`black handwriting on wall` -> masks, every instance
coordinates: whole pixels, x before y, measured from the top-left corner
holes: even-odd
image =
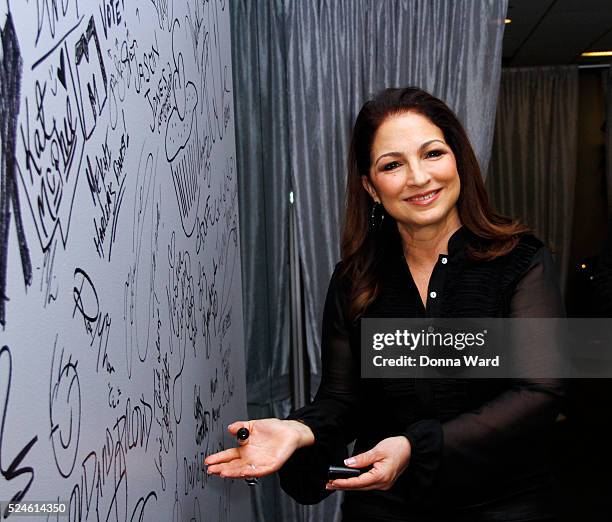
[[[192,235],[195,226],[200,196],[201,185],[206,181],[208,176],[202,174],[207,171],[206,142],[202,143],[200,139],[195,117],[198,106],[198,94],[194,83],[186,78],[184,58],[182,52],[176,48],[175,39],[175,33],[182,31],[179,20],[175,20],[172,27],[173,105],[166,125],[165,142],[166,160],[171,163],[172,176],[183,229],[188,238]]]
[[[66,478],[70,476],[75,466],[80,436],[81,418],[81,391],[79,377],[77,369],[78,364],[69,356],[67,360],[64,359],[64,349],[61,350],[58,361],[56,361],[58,338],[56,337],[53,350],[51,373],[49,387],[49,407],[50,435],[56,467],[62,476]]]
[[[19,127],[20,147],[17,166],[43,253],[49,249],[58,229],[64,246],[66,246],[85,143],[93,134],[106,103],[108,90],[106,72],[93,15],[83,32],[82,28],[83,16],[46,52],[31,65],[31,81],[34,95],[25,96],[23,114]]]
[[[99,6],[99,10],[103,25],[104,36],[107,38],[109,29],[113,26],[118,26],[125,22],[124,21],[123,14],[125,10],[125,0],[102,0],[102,5]]]
[[[86,31],[81,35],[75,46],[75,58],[80,100],[79,107],[85,138],[89,138],[95,128],[98,118],[101,114],[107,99],[107,80],[105,68],[95,23],[92,15],[89,21]]]
[[[144,143],[139,160],[133,204],[132,243],[133,262],[130,267],[124,286],[124,317],[126,343],[125,347],[128,379],[132,376],[133,354],[137,353],[140,362],[145,362],[150,344],[159,337],[159,311],[155,289],[159,225],[159,206],[157,206],[157,215],[153,210],[155,199],[154,191],[157,168],[157,162],[152,153],[147,154],[143,162]],[[147,245],[145,230],[150,230],[150,245]],[[143,314],[143,310],[148,310],[147,315]]]
[[[13,429],[9,432],[9,426],[7,422],[12,376],[12,356],[8,346],[3,346],[0,350],[0,475],[2,482],[3,500],[18,502],[22,500],[32,485],[35,476],[34,469],[30,466],[22,466],[22,462],[38,439],[37,435],[31,438],[7,466],[4,451],[4,436],[10,434],[12,439],[17,433],[15,421],[10,427]],[[17,489],[11,496],[4,494],[12,489]],[[3,514],[3,518],[8,518],[7,507]]]
[[[19,110],[20,88],[22,64],[18,42],[11,14],[9,13],[0,35],[2,49],[0,61],[0,324],[4,327],[6,323],[6,302],[9,298],[6,294],[9,228],[11,220],[11,209],[14,217],[25,285],[30,286],[32,279],[32,269],[30,257],[22,222],[16,177],[16,163],[15,159],[17,120]]]
[[[170,29],[171,21],[173,18],[173,0],[151,0],[151,2],[154,6],[157,13],[157,16],[160,29]]]
[[[119,214],[125,193],[126,185],[125,165],[127,151],[129,144],[129,136],[125,127],[125,118],[122,110],[122,119],[124,126],[124,132],[116,144],[109,145],[109,130],[108,128],[100,150],[97,154],[87,154],[85,162],[85,172],[89,190],[93,204],[99,212],[98,217],[93,217],[94,231],[93,241],[97,254],[102,258],[111,259],[112,249],[116,236]]]
[[[74,273],[73,300],[74,302],[73,315],[74,318],[78,313],[83,322],[83,326],[92,347],[97,342],[96,372],[103,370],[109,375],[115,373],[115,367],[111,362],[108,353],[108,345],[112,320],[108,312],[104,314],[100,308],[98,293],[94,284],[90,276],[82,268],[75,268]]]
[[[49,35],[52,39],[62,32],[66,25],[74,16],[79,17],[78,0],[36,0],[36,16],[37,26],[35,43],[38,44],[42,35]]]

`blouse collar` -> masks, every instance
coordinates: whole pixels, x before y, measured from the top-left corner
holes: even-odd
[[[451,236],[448,241],[448,252],[449,256],[453,256],[459,252],[465,250],[469,242],[469,232],[467,228],[463,225],[454,232]]]
[[[448,241],[448,256],[453,257],[457,254],[465,251],[470,241],[471,233],[463,224],[451,235]],[[394,234],[395,237],[393,250],[400,256],[402,260],[405,258],[399,233]]]

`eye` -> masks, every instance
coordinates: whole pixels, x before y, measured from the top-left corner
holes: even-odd
[[[444,154],[445,154],[445,151],[436,149],[435,149],[427,152],[425,155],[426,158],[430,158],[434,159],[440,157]]]
[[[396,161],[392,161],[384,165],[382,168],[383,171],[390,171],[395,169],[399,167],[400,166],[400,162]]]

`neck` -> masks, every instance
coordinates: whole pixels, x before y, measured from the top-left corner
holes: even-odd
[[[461,222],[457,213],[453,212],[444,220],[438,223],[424,226],[415,226],[398,223],[398,231],[401,238],[403,250],[407,261],[411,264],[419,265],[437,262],[439,254],[448,254],[448,240],[461,226]]]

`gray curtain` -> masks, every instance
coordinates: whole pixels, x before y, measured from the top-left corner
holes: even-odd
[[[359,108],[368,96],[385,87],[418,85],[443,99],[456,111],[468,131],[484,171],[488,163],[501,62],[501,48],[507,0],[347,0],[325,1],[271,0],[263,1],[235,0],[229,4],[232,23],[234,88],[243,265],[245,331],[247,346],[247,389],[249,417],[283,416],[289,411],[289,361],[288,193],[294,191],[304,286],[307,345],[315,392],[320,372],[320,322],[325,294],[333,266],[339,258],[339,242],[345,184],[345,166],[350,130]],[[322,521],[338,520],[339,493],[320,505],[302,509],[280,492],[274,476],[252,489],[257,520],[266,522],[299,520]]]
[[[560,274],[562,288],[564,289],[568,270],[574,199],[574,188],[577,166],[578,68],[574,66],[503,69],[499,95],[493,147],[487,185],[493,201],[498,209],[503,213],[520,219],[534,229],[538,236],[552,247]]]
[[[290,180],[290,151],[286,142],[286,130],[288,126],[288,108],[285,95],[287,88],[286,77],[284,16],[281,2],[244,0],[230,2],[232,30],[232,51],[241,244],[244,318],[245,327],[248,413],[250,419],[272,417],[283,418],[291,411],[289,379],[290,351],[289,238],[288,223]],[[256,488],[251,487],[254,521],[272,521],[299,520],[298,513],[302,509],[281,492],[277,475],[262,478]]]
[[[359,109],[367,97],[383,88],[396,86],[417,85],[439,97],[455,110],[470,136],[483,170],[487,167],[492,139],[501,61],[501,50],[507,1],[466,0],[459,2],[447,0],[363,1],[348,0],[332,2],[314,1],[289,3],[287,23],[287,49],[289,122],[288,137],[290,150],[303,152],[291,155],[291,175],[296,196],[298,223],[304,279],[308,351],[316,389],[316,376],[320,375],[320,348],[319,329],[323,303],[330,274],[339,257],[339,242],[345,184],[345,166],[350,130]]]

